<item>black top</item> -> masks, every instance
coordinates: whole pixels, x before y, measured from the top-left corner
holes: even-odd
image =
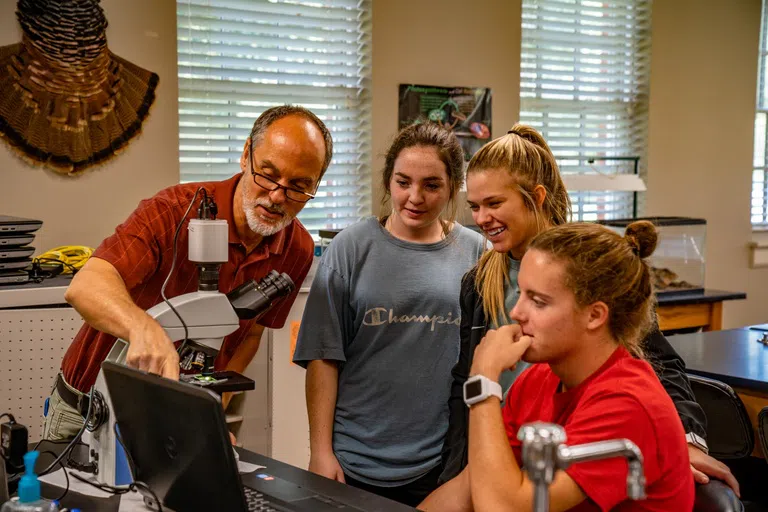
[[[469,410],[463,400],[463,385],[469,376],[474,352],[488,328],[483,307],[482,300],[475,288],[476,268],[466,274],[462,280],[460,297],[461,311],[461,323],[460,328],[461,342],[459,359],[452,372],[453,379],[449,401],[449,425],[442,453],[443,473],[440,478],[440,482],[445,482],[455,477],[468,464],[468,436]],[[644,341],[643,346],[647,358],[653,365],[665,389],[672,399],[680,416],[686,433],[692,432],[706,439],[706,417],[702,409],[696,401],[687,378],[685,364],[657,327]]]
[[[758,341],[768,331],[744,328],[669,336],[669,342],[685,361],[687,368],[690,373],[719,380],[733,386],[768,393],[768,347]]]
[[[696,304],[719,302],[726,300],[735,300],[746,299],[746,293],[740,292],[733,292],[710,289],[706,289],[702,291],[695,291],[688,293],[681,292],[669,294],[661,293],[657,294],[657,301],[659,305],[673,305]]]
[[[644,220],[649,221],[655,225],[660,227],[669,226],[706,225],[706,219],[700,218],[665,216],[660,216],[658,217],[644,217],[624,219],[600,220],[595,221],[596,223],[609,226],[626,227],[635,222]]]

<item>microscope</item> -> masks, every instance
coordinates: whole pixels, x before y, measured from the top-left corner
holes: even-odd
[[[576,463],[622,456],[628,460],[629,470],[627,478],[627,494],[630,500],[640,500],[645,498],[645,480],[643,468],[643,457],[638,447],[630,440],[620,439],[569,446],[564,444],[567,439],[564,429],[559,425],[540,422],[523,425],[518,432],[518,438],[522,443],[522,456],[523,466],[534,486],[534,512],[547,512],[549,508],[549,485],[553,482],[556,470],[563,470]]]
[[[182,341],[180,360],[181,370],[200,369],[199,374],[182,374],[182,381],[194,385],[203,386],[217,393],[254,389],[256,383],[234,372],[214,372],[213,362],[221,347],[226,336],[240,328],[240,319],[257,320],[280,299],[290,294],[296,287],[287,273],[279,274],[273,270],[261,280],[249,280],[226,295],[218,291],[219,267],[228,260],[228,221],[215,219],[216,206],[205,194],[196,219],[190,219],[188,226],[189,260],[198,265],[198,291],[163,300],[146,312],[164,328],[172,342]],[[118,441],[112,405],[104,377],[101,371],[94,386],[89,415],[86,419],[86,442],[89,446],[90,463],[95,469],[96,479],[101,483],[113,486],[126,485],[133,481],[123,448]],[[105,360],[124,364],[129,342],[118,338]]]

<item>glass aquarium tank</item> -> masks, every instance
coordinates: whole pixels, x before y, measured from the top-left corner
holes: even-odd
[[[634,219],[601,220],[596,222],[607,226],[623,235],[627,226],[637,220],[648,220],[657,227],[659,237],[656,249],[648,259],[652,269],[654,284],[657,294],[686,293],[704,290],[705,267],[706,219],[682,217],[646,217]]]

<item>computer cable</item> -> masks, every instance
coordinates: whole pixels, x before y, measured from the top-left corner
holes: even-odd
[[[74,273],[78,270],[83,267],[94,251],[92,247],[84,246],[66,245],[68,246],[60,246],[49,250],[37,256],[37,259],[44,259],[51,260],[65,264],[67,267],[63,273]]]
[[[70,262],[61,260],[54,258],[40,256],[38,257],[34,257],[32,261],[35,262],[46,262],[57,263],[64,266],[68,268],[70,274],[74,274],[80,269]]]
[[[189,335],[187,326],[182,317],[166,297],[165,292],[168,283],[176,268],[177,248],[178,236],[186,218],[195,202],[199,192],[202,190],[204,197],[203,202],[207,201],[207,193],[203,187],[199,187],[195,192],[191,201],[187,209],[177,225],[174,235],[172,257],[172,265],[161,288],[161,296],[165,302],[178,318],[184,329],[184,339],[178,351],[179,354],[185,345]]]
[[[139,492],[143,490],[149,494],[155,502],[159,512],[163,512],[162,504],[153,490],[145,483],[135,479],[133,472],[134,465],[129,452],[126,447],[117,428],[117,423],[114,426],[115,437],[126,454],[134,481],[125,487],[117,487],[93,481],[74,473],[70,476],[80,481],[108,493],[116,495],[121,495],[130,492]]]
[[[50,473],[57,463],[59,463],[64,457],[69,455],[69,453],[80,440],[85,430],[89,416],[90,418],[93,403],[94,391],[93,385],[90,390],[89,397],[88,408],[83,425],[76,435],[58,457],[44,470],[37,475],[42,476]]]
[[[163,510],[161,502],[157,499],[157,495],[144,483],[140,481],[135,481],[124,487],[116,487],[92,481],[77,474],[73,473],[71,476],[80,481],[104,492],[115,495],[122,495],[131,492],[140,492],[140,490],[144,490],[151,495],[158,507],[158,512],[162,512]]]
[[[63,463],[60,460],[58,463],[61,467],[63,471],[65,478],[66,482],[66,486],[64,491],[59,497],[55,498],[55,501],[61,501],[68,493],[70,487],[70,483],[69,476]],[[46,450],[39,453],[44,454],[49,454],[56,458],[56,454],[52,451]]]

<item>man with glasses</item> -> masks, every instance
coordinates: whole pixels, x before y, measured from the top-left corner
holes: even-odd
[[[241,320],[239,329],[226,337],[215,363],[215,368],[243,372],[257,352],[264,327],[281,329],[312,262],[314,244],[311,236],[295,217],[314,196],[332,155],[332,141],[328,129],[312,112],[301,107],[284,105],[266,110],[255,122],[240,159],[240,173],[225,181],[181,184],[171,187],[144,201],[114,233],[103,241],[91,258],[72,280],[64,297],[86,320],[65,355],[46,408],[44,437],[53,440],[72,438],[80,429],[87,406],[87,393],[94,383],[102,362],[118,337],[129,341],[127,363],[131,366],[177,380],[179,376],[179,357],[173,344],[160,325],[144,312],[162,300],[160,291],[172,265],[175,232],[200,186],[216,201],[219,219],[227,219],[229,227],[228,262],[220,267],[219,291],[227,293],[247,280],[263,278],[270,270],[288,273],[296,285],[294,292],[259,319],[259,323]],[[187,229],[184,225],[178,234],[176,265],[165,290],[167,298],[196,291],[198,269],[187,257]],[[199,193],[192,210],[196,211],[201,197]]]

